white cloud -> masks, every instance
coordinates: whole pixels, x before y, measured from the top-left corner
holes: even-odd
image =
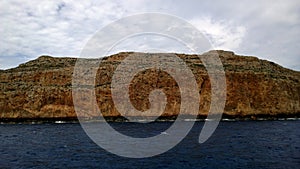
[[[41,1],[37,0],[31,1],[0,1],[0,22],[6,24],[1,25],[0,30],[0,57],[10,59],[1,59],[0,68],[6,68],[16,66],[21,62],[28,61],[23,59],[26,57],[35,58],[42,54],[48,54],[56,56],[79,56],[81,50],[89,38],[98,30],[106,24],[120,17],[124,13],[117,3],[108,1],[84,1],[79,3],[76,1],[69,0],[49,1]],[[15,60],[16,62],[14,65],[10,60]]]
[[[209,17],[204,17],[200,18],[196,18],[191,20],[190,22],[197,28],[205,35],[206,35],[211,42],[214,47],[218,49],[233,50],[237,49],[240,45],[246,33],[246,28],[242,26],[238,26],[228,21],[216,21]]]
[[[271,3],[269,3],[265,4],[266,9],[260,11],[262,19],[266,21],[264,22],[279,23],[283,23],[292,24],[296,23],[300,20],[299,15],[300,10],[299,12],[300,1],[289,1],[291,2],[285,1],[278,1],[278,0]]]
[[[113,47],[109,54],[111,54],[124,51],[128,51],[147,52],[159,52],[188,53],[192,53],[192,50],[189,49],[186,45],[187,44],[182,44],[181,42],[164,35],[158,34],[143,34],[141,35],[137,35],[129,37],[121,41]]]
[[[178,16],[190,22],[207,35],[216,48],[223,49],[232,50],[239,54],[254,55],[264,58],[294,69],[300,70],[298,63],[300,52],[299,48],[300,40],[298,37],[300,36],[300,0],[273,0],[259,1],[247,0],[243,1],[235,0],[230,1],[224,0],[207,0],[199,1],[189,0],[185,1],[177,0],[163,0],[165,1],[154,0],[150,1],[144,0],[113,1],[97,0],[78,1],[72,0],[46,0],[42,1],[38,0],[25,1],[19,0],[10,0],[8,1],[0,1],[0,69],[12,67],[36,57],[42,54],[49,54],[55,56],[78,56],[81,50],[90,37],[98,30],[107,24],[120,18],[137,13],[152,12],[161,12]]]

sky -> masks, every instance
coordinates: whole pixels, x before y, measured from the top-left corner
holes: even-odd
[[[67,0],[32,0],[28,1],[20,0],[0,0],[0,69],[6,69],[18,66],[20,64],[36,58],[41,55],[48,55],[60,57],[78,57],[88,40],[98,31],[107,25],[124,17],[136,14],[150,12],[160,13],[173,15],[185,20],[193,25],[203,33],[209,40],[215,49],[220,49],[233,51],[237,54],[254,56],[274,62],[288,68],[300,71],[300,0],[266,0],[262,1],[250,0],[166,0],[117,0],[113,1],[101,0],[87,0],[83,1]],[[127,50],[148,51],[149,46],[141,45],[130,46],[131,42],[136,41],[133,37],[132,41],[124,41],[123,45]],[[182,53],[181,48],[169,50],[166,48],[164,52],[177,52]],[[146,42],[155,44],[155,39],[162,39],[155,37],[151,40]]]

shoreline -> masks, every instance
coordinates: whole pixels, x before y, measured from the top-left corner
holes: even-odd
[[[153,121],[149,119],[151,118],[140,117],[136,117],[135,116],[134,121],[130,121],[124,117],[122,116],[111,116],[107,117],[104,117],[104,119],[100,119],[96,117],[94,118],[84,119],[78,120],[78,118],[76,117],[68,117],[46,118],[0,118],[0,124],[34,124],[55,123],[68,123],[91,122],[130,122],[128,123],[135,122],[141,122],[145,123]],[[300,113],[296,114],[292,114],[288,115],[284,114],[269,116],[271,115],[259,115],[235,116],[231,115],[223,114],[221,120],[222,121],[224,122],[229,121],[227,122],[234,121],[283,121],[296,120],[300,120]],[[213,120],[214,119],[206,119],[207,116],[200,115],[195,119],[194,117],[190,116],[185,116],[179,120],[188,122],[189,121],[199,121],[201,122]],[[177,116],[160,116],[153,122],[174,122],[177,118]]]

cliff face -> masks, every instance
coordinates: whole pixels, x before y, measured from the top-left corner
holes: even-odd
[[[41,118],[76,118],[76,114],[73,106],[72,91],[72,77],[74,66],[76,62],[76,58],[55,58],[48,56],[42,56],[37,59],[21,65],[16,68],[0,71],[0,119]],[[269,61],[261,60],[255,57],[235,55],[233,52],[221,51],[217,51],[223,64],[226,73],[227,93],[226,103],[224,115],[239,117],[257,116],[261,115],[270,116],[286,115],[287,116],[298,116],[300,112],[300,72],[289,70]],[[151,69],[141,72],[139,72],[131,82],[129,94],[132,105],[138,110],[145,111],[150,108],[149,97],[149,93],[154,89],[160,88],[164,91],[168,101],[163,116],[170,116],[177,115],[180,109],[180,90],[174,79],[166,73],[158,70]],[[104,58],[101,64],[96,77],[96,88],[97,102],[104,116],[120,116],[113,103],[111,93],[110,86],[113,74],[116,68],[129,53],[121,53]],[[200,102],[199,115],[207,115],[209,109],[211,96],[211,90],[210,81],[204,66],[196,55],[175,54],[179,57],[184,60],[195,75],[200,95]]]

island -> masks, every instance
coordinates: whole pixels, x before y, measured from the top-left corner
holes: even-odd
[[[212,52],[217,52],[224,68],[226,79],[226,102],[223,114],[223,118],[241,119],[250,119],[265,118],[269,119],[288,118],[298,118],[300,114],[300,72],[285,68],[275,63],[252,56],[242,56],[230,51],[217,50],[207,52],[201,55],[208,55]],[[77,58],[63,57],[40,56],[36,59],[20,65],[15,68],[4,70],[0,70],[0,122],[16,121],[59,120],[77,120],[77,115],[74,108],[72,93],[72,77]],[[167,98],[167,102],[165,110],[160,118],[171,119],[176,118],[180,109],[180,91],[176,82],[168,73],[160,70],[149,69],[142,72],[139,72],[131,82],[129,93],[131,103],[137,110],[146,111],[149,107],[149,95],[151,91],[158,88],[163,90]],[[96,99],[99,109],[104,117],[113,121],[122,117],[114,105],[111,93],[111,83],[114,72],[120,63],[129,55],[134,52],[123,52],[102,58],[95,81],[93,85],[96,95]],[[198,119],[204,119],[207,115],[209,110],[211,98],[211,87],[210,80],[205,67],[202,62],[196,54],[174,54],[182,59],[194,74],[198,87],[198,91],[200,95]],[[142,58],[148,53],[140,53]]]

